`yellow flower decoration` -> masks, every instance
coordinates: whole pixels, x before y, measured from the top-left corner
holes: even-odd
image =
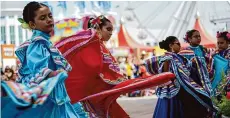
[[[24,29],[28,29],[31,30],[31,27],[30,29],[29,24],[28,24],[23,20],[25,19],[19,18],[18,17],[18,21],[21,23],[21,27]]]

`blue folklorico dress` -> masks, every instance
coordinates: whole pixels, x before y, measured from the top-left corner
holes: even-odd
[[[8,95],[1,97],[1,102],[2,118],[13,118],[15,117],[20,118],[80,118],[78,114],[75,112],[74,107],[70,104],[70,99],[66,91],[65,84],[65,80],[67,77],[67,72],[72,69],[68,62],[63,58],[61,54],[56,47],[54,47],[50,40],[50,36],[43,32],[37,30],[33,30],[33,34],[31,39],[22,44],[15,52],[20,61],[21,66],[18,72],[19,76],[17,82],[3,81],[1,83],[1,87],[3,88],[3,92]],[[64,70],[56,76],[49,78],[47,77],[49,73],[57,70]]]
[[[203,118],[209,115],[209,111],[215,111],[212,104],[210,97],[210,88],[211,86],[209,80],[207,80],[207,78],[200,79],[203,84],[204,85],[200,85],[195,82],[193,78],[196,77],[200,78],[201,76],[196,72],[193,70],[197,70],[193,67],[192,66],[192,62],[183,56],[179,54],[168,52],[166,52],[165,55],[156,57],[152,57],[151,59],[146,60],[146,66],[148,71],[152,74],[156,74],[164,72],[163,71],[163,66],[165,61],[169,62],[169,70],[176,75],[175,79],[163,85],[157,87],[156,93],[158,97],[158,99],[156,107],[153,116],[153,118]],[[191,52],[189,53],[195,55],[193,54],[195,53]],[[198,59],[197,62],[201,62]]]

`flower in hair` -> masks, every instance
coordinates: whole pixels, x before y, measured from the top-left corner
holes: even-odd
[[[31,27],[30,29],[29,24],[28,24],[23,20],[25,19],[19,18],[18,17],[18,21],[21,23],[21,27],[24,29],[28,29],[31,30]]]
[[[226,35],[228,39],[229,41],[230,39],[230,33],[227,33]]]
[[[94,25],[99,24],[97,25],[101,24],[101,21],[99,17],[97,17],[97,18],[92,20],[91,23]]]

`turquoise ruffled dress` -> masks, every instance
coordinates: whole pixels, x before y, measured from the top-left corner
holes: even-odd
[[[70,102],[70,99],[67,93],[64,82],[67,77],[67,72],[71,70],[71,67],[67,61],[63,58],[61,54],[56,47],[54,47],[50,40],[50,36],[43,32],[37,30],[33,30],[33,34],[31,39],[22,44],[15,52],[20,61],[22,66],[20,68],[18,72],[20,76],[16,82],[12,82],[2,81],[1,84],[2,90],[8,95],[1,98],[1,113],[2,118],[56,118],[81,118],[76,112]],[[61,69],[66,70],[51,78],[47,77],[50,72],[55,71]]]

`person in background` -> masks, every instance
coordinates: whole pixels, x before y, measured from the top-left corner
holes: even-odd
[[[192,74],[198,74],[196,73],[192,73],[191,68],[191,64],[192,62],[180,54],[180,43],[177,38],[178,37],[173,36],[169,36],[164,40],[159,43],[161,49],[167,50],[164,56],[156,57],[152,57],[151,59],[147,59],[145,64],[147,69],[150,73],[154,73],[156,74],[164,72],[171,72],[175,74],[176,78],[172,80],[167,83],[162,85],[157,88],[156,92],[158,99],[154,113],[152,118],[204,118],[210,116],[215,110],[213,107],[210,97],[209,91],[206,90],[205,87],[198,85],[191,77]],[[195,111],[199,111],[199,114],[193,112]]]
[[[8,79],[6,75],[4,73],[1,67],[1,80],[3,81],[7,81]]]
[[[212,79],[212,88],[215,92],[215,95],[217,95],[221,92],[219,91],[217,91],[218,86],[223,86],[222,88],[223,90],[225,86],[226,91],[230,89],[230,46],[229,48],[230,42],[230,33],[226,31],[222,32],[217,32],[217,44],[218,48],[214,54],[212,56],[212,60],[211,67],[210,76]],[[223,79],[226,79],[226,83],[222,83]]]
[[[190,46],[183,49],[184,50],[192,50],[195,54],[195,56],[197,56],[203,59],[205,63],[206,62],[205,64],[209,64],[207,62],[209,61],[208,58],[208,52],[207,48],[203,47],[205,46],[200,45],[202,39],[201,38],[200,34],[198,30],[192,29],[194,30],[190,30],[186,32],[185,39],[184,37],[185,42],[189,43]],[[193,57],[187,57],[189,59]]]
[[[7,77],[7,80],[11,80],[13,76],[14,72],[11,68],[10,69],[8,65],[5,69],[4,75]]]
[[[208,50],[204,46],[200,45],[202,39],[201,38],[200,34],[198,30],[192,29],[194,30],[191,30],[187,31],[185,36],[184,39],[190,46],[186,47],[187,48],[182,49],[183,53],[183,56],[192,61],[195,62],[195,60],[198,60],[202,62],[200,63],[193,63],[192,67],[196,68],[200,67],[202,69],[198,69],[194,70],[196,72],[194,73],[199,73],[198,77],[192,77],[196,83],[197,83],[201,86],[204,86],[204,84],[202,84],[202,81],[206,81],[207,79],[207,90],[208,88],[210,92],[211,90],[211,95],[213,95],[212,86],[211,88],[211,83],[209,75],[210,65],[210,55]],[[190,54],[190,52],[192,52],[195,54]],[[189,54],[186,54],[187,53]]]
[[[135,68],[134,64],[132,63],[133,61],[132,55],[128,55],[128,58],[127,56],[125,64],[126,70],[126,74],[128,79],[134,78],[134,71],[136,71]]]
[[[135,57],[134,58],[132,63],[134,64],[134,77],[136,78],[140,76],[139,69],[140,68],[138,59]]]

